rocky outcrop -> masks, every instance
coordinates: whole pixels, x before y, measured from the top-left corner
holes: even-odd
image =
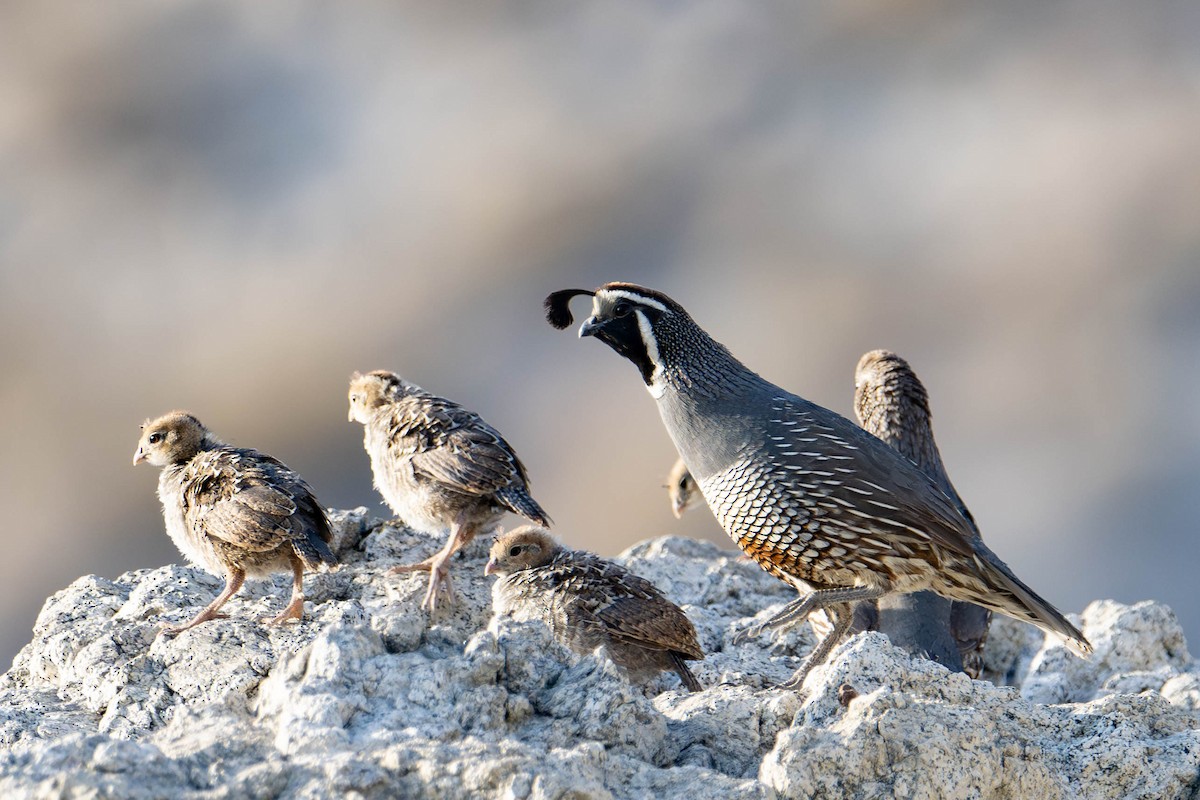
[[[335,514],[341,569],[308,577],[306,619],[289,627],[260,625],[287,600],[287,579],[252,583],[227,607],[234,618],[207,623],[172,639],[155,637],[161,622],[183,620],[220,590],[221,580],[181,565],[133,572],[114,580],[86,576],[47,600],[28,645],[0,681],[0,797],[239,798],[412,797],[579,798],[687,797],[1130,798],[1193,797],[1200,783],[1200,678],[1172,612],[1161,604],[1092,603],[1081,618],[1097,654],[1084,663],[1028,626],[997,619],[989,651],[988,676],[1003,686],[968,679],[893,648],[881,634],[862,634],[843,644],[799,693],[770,688],[793,672],[812,642],[807,626],[736,648],[729,643],[734,631],[789,601],[790,591],[755,566],[707,543],[667,537],[635,545],[620,558],[687,611],[709,656],[693,666],[706,691],[688,695],[668,673],[648,688],[630,686],[602,652],[577,659],[554,643],[540,624],[491,618],[490,579],[482,577],[488,541],[474,542],[454,565],[458,601],[431,621],[419,607],[426,576],[383,576],[384,567],[433,553],[439,541],[366,518],[361,510]]]

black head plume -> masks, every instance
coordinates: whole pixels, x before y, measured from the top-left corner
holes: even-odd
[[[572,324],[573,318],[569,308],[569,301],[574,297],[580,295],[595,296],[595,292],[590,290],[574,289],[554,291],[544,301],[547,321],[555,328],[561,330]]]

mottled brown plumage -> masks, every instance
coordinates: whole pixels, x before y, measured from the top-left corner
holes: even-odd
[[[978,529],[972,516],[949,479],[934,438],[927,391],[908,363],[896,354],[885,350],[874,350],[864,354],[856,367],[854,409],[862,427],[902,454],[921,468],[953,502],[978,537]],[[927,591],[904,595],[891,595],[878,599],[877,626],[897,644],[933,655],[946,649],[938,643],[947,634],[952,641],[958,657],[951,653],[938,660],[952,667],[959,663],[968,675],[978,679],[983,667],[983,653],[991,617],[989,609],[962,601],[950,601]]]
[[[430,393],[390,372],[378,371],[352,376],[349,391],[349,419],[364,424],[364,447],[370,457],[375,485],[389,506],[410,527],[431,534],[448,536],[444,549],[421,563],[392,568],[391,574],[427,569],[431,574],[423,605],[433,611],[439,596],[452,594],[448,560],[480,531],[494,526],[506,510],[547,527],[551,520],[529,494],[527,471],[503,436],[478,415],[449,400]]]
[[[645,682],[664,670],[674,670],[691,692],[702,688],[684,661],[704,658],[696,637],[694,628],[682,610],[663,596],[653,584],[618,565],[586,552],[564,549],[543,529],[528,525],[499,537],[493,546],[485,573],[500,576],[493,588],[493,607],[497,613],[547,622],[558,640],[577,653],[588,653],[603,645],[614,662],[635,682]]]
[[[262,576],[291,569],[294,581],[290,604],[272,623],[302,618],[304,597],[302,589],[303,572],[337,563],[328,545],[332,535],[324,511],[305,482],[278,460],[251,449],[232,447],[221,442],[193,415],[178,410],[144,424],[133,464],[144,461],[162,468],[158,487],[167,533],[190,562],[227,579],[224,591],[207,607],[184,625],[164,628],[163,632],[172,635],[212,619],[226,617],[218,610],[239,590],[246,576]]]

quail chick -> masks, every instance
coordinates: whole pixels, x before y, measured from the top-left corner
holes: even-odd
[[[541,620],[551,628],[556,639],[576,653],[584,654],[604,645],[612,659],[634,683],[644,683],[664,670],[674,670],[690,692],[702,688],[685,662],[704,658],[693,626],[681,609],[664,597],[653,584],[618,565],[592,554],[563,548],[542,528],[527,525],[500,536],[493,545],[485,573],[500,575],[493,587],[493,606],[496,613]]]
[[[657,405],[665,427],[721,526],[765,570],[794,586],[797,578],[814,589],[768,620],[747,630],[739,640],[786,626],[822,607],[834,617],[834,630],[820,642],[786,686],[799,687],[810,670],[823,662],[851,625],[853,602],[928,589],[950,599],[975,603],[1035,625],[1059,637],[1079,656],[1093,651],[1083,634],[1052,606],[1028,587],[984,544],[952,499],[911,461],[843,417],[776,386],[748,369],[693,321],[685,309],[663,293],[628,283],[609,283],[594,291],[572,289],[552,293],[546,300],[547,320],[560,330],[572,322],[568,301],[579,293],[593,297],[592,315],[580,327],[580,337],[596,337],[633,364]]]
[[[975,536],[979,536],[977,525],[949,479],[934,438],[927,390],[904,358],[886,350],[874,350],[863,354],[856,367],[854,409],[862,427],[915,463],[952,501],[969,524]],[[985,607],[961,601],[949,601],[929,591],[906,594],[895,594],[878,599],[877,625],[895,644],[926,655],[953,669],[960,668],[973,678],[978,678],[983,668],[983,652],[992,613]]]
[[[549,527],[550,519],[530,494],[526,469],[500,433],[475,413],[447,399],[434,395],[386,370],[352,375],[349,391],[349,419],[364,424],[364,446],[370,458],[375,486],[391,509],[411,527],[430,534],[448,535],[444,548],[421,563],[393,567],[388,574],[429,570],[431,578],[422,605],[433,612],[440,596],[453,596],[448,564],[452,556],[483,530],[494,526],[505,512],[512,512],[538,524]]]
[[[271,623],[302,618],[304,598],[302,582],[304,572],[338,563],[328,544],[332,536],[324,510],[307,485],[296,473],[274,458],[251,449],[222,444],[194,415],[176,410],[144,425],[133,463],[147,462],[162,468],[158,486],[167,534],[191,563],[226,578],[225,590],[208,606],[183,625],[163,628],[162,632],[171,636],[207,621],[228,616],[219,610],[241,587],[246,577],[265,576],[290,569],[294,577],[290,604]]]
[[[666,487],[671,504],[672,512],[676,518],[681,518],[686,511],[698,505],[703,501],[703,497],[686,465],[682,459],[678,459],[672,467],[667,477]]]

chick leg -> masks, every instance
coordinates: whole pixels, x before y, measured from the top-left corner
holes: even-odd
[[[218,610],[242,587],[245,577],[245,571],[238,569],[233,569],[228,576],[225,588],[217,598],[188,622],[178,626],[165,626],[160,629],[159,635],[174,636],[184,631],[210,620],[229,617]]]
[[[439,597],[444,595],[448,603],[453,600],[454,594],[449,572],[449,563],[454,554],[473,540],[478,530],[478,525],[464,523],[461,517],[455,524],[445,547],[439,553],[431,570],[429,586],[422,605],[432,613],[435,609]]]
[[[432,613],[436,608],[439,596],[444,596],[448,602],[453,599],[453,590],[449,572],[449,561],[457,551],[474,539],[478,529],[478,525],[466,522],[465,513],[456,518],[446,543],[438,553],[420,563],[395,567],[389,570],[389,574],[426,570],[430,571],[429,586],[422,603],[422,608],[426,608]]]
[[[389,575],[402,574],[417,571],[430,571],[440,555],[440,550],[438,553],[420,562],[412,564],[395,566],[386,570],[385,574]]]
[[[461,526],[461,517],[458,517],[452,527],[450,536],[443,548],[433,555],[417,563],[404,565],[398,565],[388,569],[385,574],[390,575],[411,573],[417,571],[433,571],[435,567],[444,561],[444,555],[454,542],[455,534]],[[450,551],[450,555],[467,542],[463,542]]]
[[[289,605],[277,616],[269,620],[269,624],[281,624],[290,620],[300,620],[303,616],[303,607],[305,599],[303,591],[303,581],[304,567],[299,558],[293,558],[292,562],[293,576],[293,588]]]

